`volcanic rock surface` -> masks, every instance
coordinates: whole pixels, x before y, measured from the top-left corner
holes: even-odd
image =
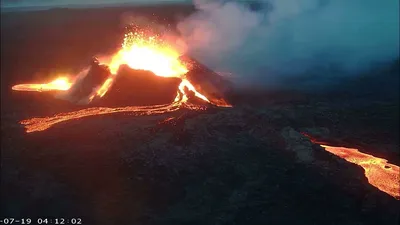
[[[333,143],[362,146],[363,151],[369,151],[398,164],[397,152],[398,148],[393,135],[386,138],[392,139],[384,146],[380,135],[385,132],[373,123],[383,122],[391,105],[378,102],[368,106],[354,101],[351,107],[321,101],[308,103],[297,101],[258,105],[240,104],[233,108],[208,110],[199,112],[183,109],[172,113],[141,117],[118,115],[92,117],[82,121],[72,121],[41,132],[26,135],[23,130],[9,123],[3,123],[1,128],[9,131],[3,135],[2,149],[9,149],[3,152],[3,168],[4,190],[11,190],[15,185],[24,189],[13,189],[21,198],[17,200],[11,195],[3,195],[1,199],[13,200],[16,208],[23,208],[28,216],[51,212],[55,215],[77,214],[94,224],[111,224],[116,221],[122,224],[213,224],[217,221],[221,224],[310,224],[396,224],[399,218],[398,209],[399,201],[375,188],[368,183],[361,168],[327,152],[317,145],[312,144],[301,132],[307,132]],[[360,110],[375,112],[376,117],[363,118],[358,114]],[[47,207],[31,207],[42,202],[53,202],[51,210]],[[27,163],[25,167],[16,166],[15,158]],[[366,130],[358,124],[367,124],[372,129]],[[12,215],[11,207],[4,212]],[[13,121],[9,114],[6,121]]]
[[[105,96],[92,104],[91,105],[112,107],[129,106],[152,105],[172,103],[177,93],[180,79],[176,78],[168,78],[156,76],[156,75],[149,71],[137,70],[132,69],[124,65],[119,70],[115,81],[110,89],[105,95]]]

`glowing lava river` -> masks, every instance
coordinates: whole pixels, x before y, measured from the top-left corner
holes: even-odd
[[[396,165],[389,163],[387,159],[380,158],[361,152],[357,149],[353,148],[341,147],[330,146],[325,143],[318,141],[308,135],[304,134],[306,136],[310,138],[313,143],[318,144],[322,147],[327,151],[349,162],[360,166],[364,169],[365,175],[369,183],[380,190],[392,196],[398,200],[400,200],[400,167]]]
[[[66,121],[71,120],[75,120],[81,118],[99,115],[102,115],[116,113],[131,113],[135,115],[150,115],[166,113],[176,111],[181,108],[184,107],[195,110],[202,110],[203,108],[199,106],[191,104],[185,102],[184,96],[178,94],[173,103],[169,104],[162,105],[146,106],[133,106],[112,108],[104,107],[96,107],[88,108],[77,111],[70,112],[57,114],[53,116],[40,118],[33,118],[21,121],[20,123],[25,126],[27,133],[46,130],[56,124]]]
[[[38,92],[51,91],[56,91],[60,92],[63,99],[78,104],[87,104],[95,100],[102,98],[112,87],[120,65],[126,65],[135,70],[144,70],[152,72],[155,76],[180,78],[181,80],[175,99],[172,103],[163,105],[145,106],[133,106],[112,108],[104,107],[93,107],[71,112],[62,113],[47,117],[26,119],[20,122],[26,129],[27,133],[46,130],[54,125],[65,121],[74,120],[85,117],[116,113],[128,113],[136,115],[148,115],[165,113],[175,111],[181,108],[196,110],[204,109],[204,107],[188,103],[188,99],[187,90],[191,91],[198,98],[208,103],[221,107],[231,107],[224,100],[211,102],[203,93],[198,92],[194,86],[186,77],[188,70],[187,66],[179,58],[181,55],[169,44],[165,42],[157,35],[149,35],[142,31],[134,31],[126,34],[121,48],[117,53],[110,57],[105,57],[100,59],[100,63],[107,66],[110,74],[103,84],[94,89],[89,95],[79,99],[73,99],[71,96],[75,89],[79,89],[80,83],[87,74],[89,69],[85,69],[72,79],[67,76],[61,76],[47,83],[23,84],[19,84],[12,87],[13,91],[34,91]]]

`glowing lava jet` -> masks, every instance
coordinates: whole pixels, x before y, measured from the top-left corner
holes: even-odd
[[[52,81],[47,83],[37,84],[22,84],[16,85],[12,87],[12,90],[19,91],[36,91],[40,92],[45,91],[65,91],[69,90],[72,85],[72,83],[67,76],[62,76]]]
[[[164,77],[173,77],[181,79],[175,100],[171,104],[163,105],[135,107],[134,106],[113,108],[101,107],[93,107],[73,112],[63,113],[48,117],[42,118],[34,118],[21,121],[28,132],[42,131],[60,122],[91,116],[104,114],[129,112],[140,115],[148,115],[175,111],[182,107],[198,110],[204,107],[194,105],[188,102],[188,96],[186,90],[193,92],[195,97],[214,105],[222,107],[231,107],[225,100],[209,98],[206,94],[199,92],[186,76],[189,71],[188,66],[180,60],[180,53],[156,35],[147,35],[142,31],[134,31],[126,34],[121,49],[111,57],[101,58],[100,62],[108,67],[110,74],[103,84],[98,87],[84,99],[82,99],[78,102],[86,104],[101,98],[112,88],[121,65],[128,65],[131,69],[151,71],[157,76]],[[65,92],[66,99],[68,99],[68,92],[73,92],[79,84],[82,79],[82,75],[86,76],[88,69],[80,73],[73,83],[66,81],[67,77],[61,77],[47,84],[22,84],[13,86],[12,90],[21,91],[52,91],[56,90]]]
[[[364,169],[365,175],[369,183],[377,188],[382,191],[392,196],[398,200],[400,200],[400,167],[396,165],[388,163],[386,159],[375,157],[371,155],[360,152],[356,148],[339,147],[331,146],[326,144],[322,142],[317,141],[313,138],[310,138],[309,135],[303,134],[311,139],[312,143],[318,144],[322,147],[327,151],[339,157],[344,159],[349,162],[356,164],[360,166]]]

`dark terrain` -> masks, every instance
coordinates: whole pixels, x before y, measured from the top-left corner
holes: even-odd
[[[310,141],[299,132],[305,132],[335,145],[354,147],[399,165],[399,78],[398,61],[354,79],[348,79],[326,92],[246,90],[232,91],[228,97],[235,107],[224,109],[211,109],[199,112],[184,109],[168,114],[138,117],[118,114],[93,117],[60,124],[43,132],[27,134],[18,121],[37,116],[41,117],[72,110],[71,106],[44,93],[17,93],[11,91],[11,85],[47,79],[57,72],[77,72],[88,63],[92,55],[112,53],[119,46],[123,32],[121,21],[127,13],[149,17],[172,28],[177,19],[194,11],[190,6],[149,7],[93,9],[58,9],[36,12],[8,12],[1,15],[1,217],[28,218],[82,218],[84,224],[200,224],[350,224],[399,224],[399,201],[370,185],[364,175],[363,169],[332,155]],[[153,99],[167,99],[160,91],[152,94]],[[146,93],[146,87],[135,83],[134,87]],[[150,100],[135,101],[139,105]],[[298,153],[292,149],[302,149]]]

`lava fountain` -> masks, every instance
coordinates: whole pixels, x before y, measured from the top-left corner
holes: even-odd
[[[389,163],[386,159],[375,157],[375,156],[360,152],[358,149],[345,147],[339,147],[327,145],[327,144],[316,140],[308,135],[304,134],[306,136],[310,138],[313,143],[318,144],[327,151],[339,157],[344,159],[349,162],[360,166],[364,169],[365,175],[369,183],[380,190],[392,196],[398,200],[400,200],[400,167],[396,165]]]
[[[143,31],[133,31],[126,34],[120,50],[115,54],[110,57],[104,57],[99,60],[101,64],[106,66],[109,71],[109,76],[102,85],[98,86],[87,98],[84,102],[89,103],[104,96],[112,87],[121,65],[126,65],[133,69],[150,71],[157,76],[164,77],[173,77],[181,79],[175,99],[172,103],[164,105],[146,106],[134,106],[113,108],[101,107],[93,107],[71,112],[57,114],[52,116],[41,118],[33,118],[21,121],[20,123],[25,126],[27,133],[45,130],[58,123],[85,117],[115,113],[128,113],[138,115],[150,115],[175,111],[183,107],[194,110],[200,110],[205,108],[203,106],[195,105],[188,102],[188,96],[186,90],[193,92],[194,96],[210,104],[222,107],[232,107],[224,101],[215,101],[211,102],[205,94],[197,91],[195,87],[185,76],[188,71],[188,66],[180,60],[181,54],[169,44],[163,40],[160,36],[147,34]],[[46,84],[22,84],[13,86],[12,89],[16,91],[49,91],[51,90],[64,91],[72,90],[75,85],[81,79],[75,79],[76,83],[70,83],[64,76]]]
[[[165,77],[176,77],[180,78],[189,71],[186,66],[179,60],[181,54],[170,45],[157,35],[148,35],[143,31],[132,31],[125,34],[125,35],[122,47],[116,54],[107,60],[112,74],[116,74],[121,64],[126,64],[133,69],[152,71],[155,75]]]

